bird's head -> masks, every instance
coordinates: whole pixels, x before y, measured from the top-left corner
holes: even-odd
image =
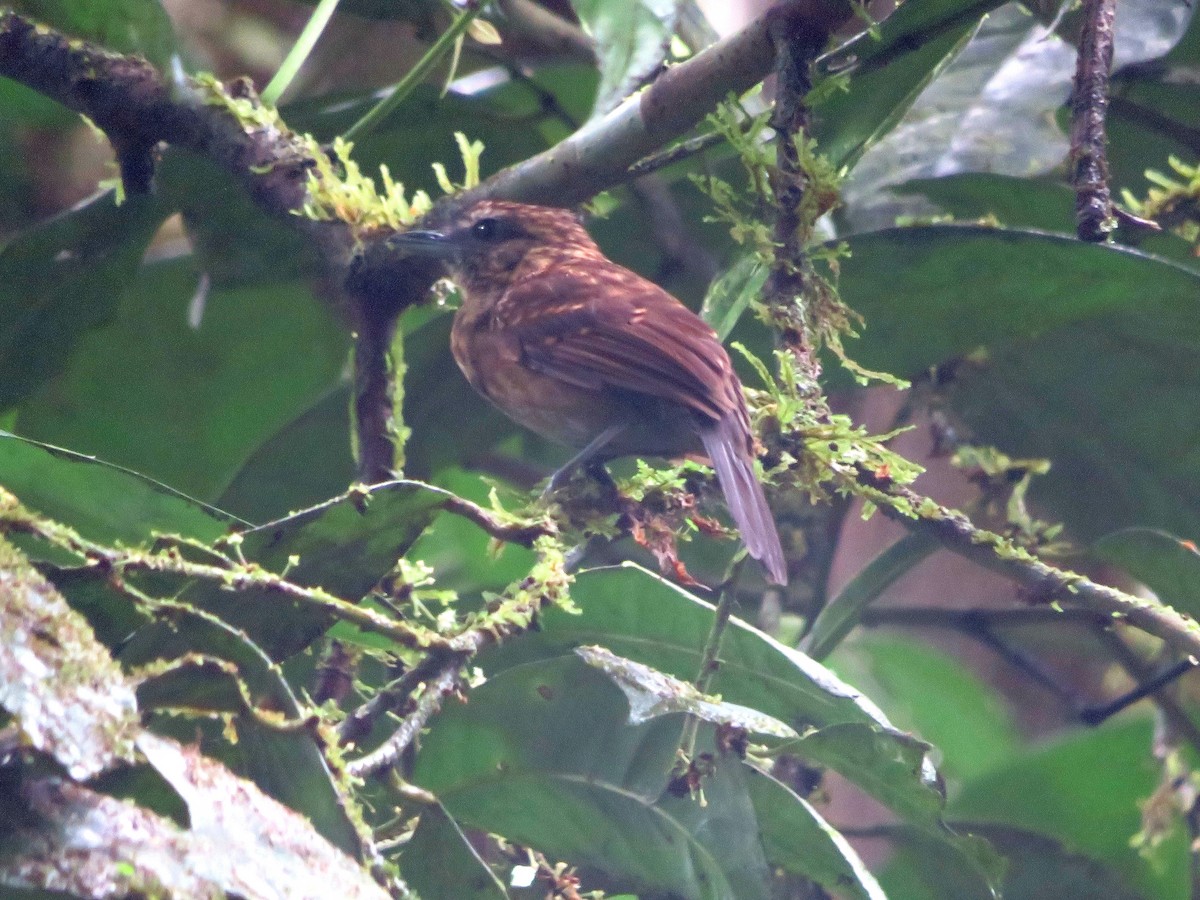
[[[414,255],[435,257],[443,260],[457,281],[464,282],[483,280],[506,282],[528,257],[548,257],[552,255],[597,255],[599,250],[574,212],[565,209],[496,200],[480,200],[459,209],[452,209],[435,220],[436,230],[413,230],[395,235],[387,242],[393,247]]]

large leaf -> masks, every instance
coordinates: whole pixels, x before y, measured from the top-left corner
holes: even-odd
[[[266,522],[281,518],[291,510],[307,508],[341,492],[354,480],[355,472],[350,446],[351,425],[349,388],[338,387],[286,425],[257,449],[238,472],[219,500],[221,507],[255,522]]]
[[[927,756],[928,745],[893,728],[874,704],[817,663],[736,619],[722,641],[721,664],[710,688],[725,701],[758,710],[787,724],[805,737],[788,746],[811,761],[831,767],[911,821],[950,841],[955,841],[975,855],[983,869],[991,871],[992,861],[985,847],[967,837],[957,838],[939,825],[944,796]],[[495,673],[532,660],[552,658],[580,645],[598,645],[686,681],[695,678],[712,619],[712,607],[680,588],[630,564],[618,568],[590,571],[579,576],[571,594],[582,610],[577,616],[550,608],[542,618],[540,630],[480,657],[485,670]]]
[[[597,867],[629,887],[696,898],[766,898],[766,866],[737,760],[720,760],[717,773],[703,784],[709,805],[664,794],[681,735],[683,716],[671,714],[636,726],[627,724],[628,706],[622,693],[605,675],[571,656],[510,668],[472,692],[470,704],[450,704],[436,718],[417,759],[413,780],[435,793],[455,819],[541,849],[552,857]]]
[[[509,896],[503,885],[480,857],[461,828],[440,805],[431,805],[424,810],[410,841],[405,845],[400,862],[403,878],[425,900],[505,900]]]
[[[305,286],[291,282],[234,290],[213,290],[203,297],[203,313],[196,328],[189,324],[189,308],[201,287],[199,275],[186,259],[143,268],[128,291],[113,324],[84,337],[62,375],[22,405],[16,431],[27,436],[92,454],[144,473],[205,500],[216,498],[257,446],[332,388],[344,366],[347,339],[342,329]]]
[[[984,16],[1003,0],[936,0],[932,2],[902,5],[878,28],[878,35],[864,33],[823,61],[826,70],[838,71],[852,63],[849,91],[835,93],[829,100],[817,107],[815,135],[821,150],[837,167],[852,167],[871,146],[898,123],[922,91],[965,46]]]
[[[982,442],[995,444],[1016,457],[1048,457],[1055,463],[1049,475],[1036,480],[1032,494],[1086,539],[1132,524],[1154,525],[1184,535],[1200,532],[1200,484],[1194,477],[1194,449],[1200,442],[1200,418],[1188,414],[1200,384],[1200,274],[1149,255],[1036,232],[961,226],[927,226],[862,234],[849,240],[852,256],[842,266],[841,294],[869,323],[862,340],[850,345],[850,353],[866,366],[911,376],[984,349],[958,368],[945,390],[948,400]]]
[[[1130,841],[1142,828],[1140,805],[1155,791],[1162,773],[1150,752],[1154,739],[1148,720],[1113,720],[1098,728],[1075,734],[1042,748],[1036,748],[968,784],[952,806],[955,817],[1018,827],[1058,840],[1068,849],[1108,864],[1147,898],[1173,898],[1188,895],[1188,839],[1181,824],[1175,824],[1159,843],[1138,851]]]
[[[153,198],[136,197],[117,207],[111,191],[94,197],[80,206],[14,237],[0,252],[0,409],[19,403],[43,383],[63,370],[81,337],[113,319],[126,285],[132,280],[148,242],[166,212]]]
[[[766,856],[771,865],[814,881],[841,895],[869,900],[886,900],[881,888],[846,839],[827,823],[812,805],[776,779],[755,770],[748,770],[747,785],[757,818]]]
[[[86,456],[0,431],[0,484],[15,494],[27,508],[71,526],[92,540],[136,545],[148,543],[156,534],[174,534],[211,541],[232,528],[247,524],[138,473]]]

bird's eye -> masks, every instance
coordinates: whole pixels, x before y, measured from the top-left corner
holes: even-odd
[[[475,223],[472,227],[471,232],[474,237],[484,241],[493,240],[500,235],[500,229],[498,220],[491,218],[484,218]]]

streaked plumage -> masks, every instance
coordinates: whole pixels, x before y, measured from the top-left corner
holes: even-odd
[[[786,567],[776,529],[753,466],[754,444],[743,393],[726,352],[711,328],[662,288],[607,259],[570,211],[498,201],[481,201],[458,214],[443,232],[402,235],[397,241],[443,255],[464,297],[452,329],[452,353],[471,384],[510,417],[546,437],[581,449],[618,428],[588,458],[602,460],[627,455],[704,455],[710,459],[750,554],[761,561],[773,581],[786,584]]]

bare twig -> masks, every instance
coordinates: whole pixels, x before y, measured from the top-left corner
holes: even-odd
[[[1122,637],[1111,629],[1095,625],[1094,630],[1097,637],[1139,687],[1104,709],[1085,711],[1084,720],[1090,724],[1096,724],[1144,697],[1150,696],[1177,735],[1185,740],[1196,750],[1200,750],[1200,728],[1188,712],[1165,687],[1195,666],[1190,660],[1180,661],[1163,672],[1156,672],[1136,653]]]
[[[1076,203],[1077,235],[1083,241],[1104,242],[1115,227],[1106,152],[1106,119],[1109,79],[1112,63],[1116,0],[1084,0],[1083,26],[1080,38],[1072,102],[1071,155],[1071,180],[1077,195]]]
[[[640,176],[649,174],[672,164],[689,158],[721,143],[726,138],[717,132],[709,132],[686,140],[667,149],[650,155],[632,164],[628,171],[631,176]]]

